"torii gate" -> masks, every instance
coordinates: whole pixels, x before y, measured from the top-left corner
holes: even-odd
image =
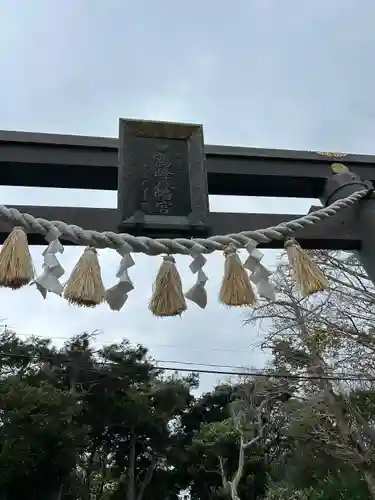
[[[375,156],[203,145],[203,126],[188,124],[121,119],[119,139],[5,131],[0,131],[0,160],[1,184],[7,186],[20,186],[118,190],[118,209],[35,206],[16,206],[17,211],[52,221],[63,221],[67,224],[98,231],[124,232],[135,235],[156,238],[200,238],[249,231],[292,221],[302,216],[283,214],[241,214],[209,212],[208,194],[255,196],[318,198],[327,206],[356,192],[367,189],[370,194],[375,176]],[[295,236],[304,248],[340,249],[357,251],[360,259],[370,278],[375,282],[375,200],[369,195],[354,207],[297,232]],[[0,219],[0,242],[3,242],[13,227],[8,221]],[[33,245],[45,244],[44,236],[28,230],[29,243]],[[276,239],[258,246],[265,248],[280,248],[283,243]],[[62,235],[61,240],[65,244],[72,243]]]

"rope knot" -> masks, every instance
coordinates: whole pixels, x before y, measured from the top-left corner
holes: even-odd
[[[237,253],[235,246],[231,243],[227,245],[224,250],[223,253],[225,257],[228,257],[232,255],[236,255]]]
[[[163,257],[164,262],[169,263],[174,263],[172,264],[176,263],[175,258],[171,255],[167,255]]]
[[[288,238],[287,238],[285,242],[284,247],[286,249],[295,245],[296,243],[294,239],[295,238],[290,237]]]

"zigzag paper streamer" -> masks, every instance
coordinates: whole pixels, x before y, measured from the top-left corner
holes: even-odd
[[[266,267],[262,265],[260,261],[262,260],[264,255],[257,247],[258,243],[254,240],[250,240],[246,246],[249,256],[244,264],[244,267],[251,271],[250,280],[256,285],[259,296],[268,300],[275,300],[275,290],[273,286],[269,281],[269,278],[272,274]]]
[[[193,260],[189,266],[193,274],[197,274],[197,280],[195,284],[185,295],[187,299],[193,302],[201,308],[204,309],[207,304],[207,292],[205,286],[208,280],[207,276],[202,269],[208,260],[201,254],[192,254]]]
[[[111,309],[117,311],[121,310],[128,298],[128,293],[134,289],[133,283],[128,274],[128,269],[134,265],[135,263],[132,257],[127,248],[116,250],[122,257],[116,276],[119,280],[117,284],[110,288],[106,292],[106,301]]]
[[[51,230],[49,232],[44,238],[50,243],[43,253],[44,260],[43,265],[43,272],[35,279],[34,283],[45,300],[48,292],[54,293],[58,295],[61,295],[63,287],[59,280],[65,272],[64,269],[59,262],[56,256],[57,253],[63,254],[64,248],[59,240],[60,232],[56,229],[55,231]]]

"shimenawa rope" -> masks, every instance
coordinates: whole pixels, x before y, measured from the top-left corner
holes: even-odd
[[[0,217],[24,228],[29,231],[33,231],[44,235],[57,229],[61,234],[61,238],[80,244],[86,245],[98,248],[109,248],[118,249],[127,247],[128,252],[143,253],[151,255],[166,254],[190,254],[193,250],[194,254],[205,254],[224,249],[230,244],[238,248],[244,248],[248,243],[249,239],[254,240],[259,243],[267,243],[273,240],[281,240],[288,236],[292,236],[300,229],[317,224],[327,218],[334,216],[340,211],[351,206],[368,194],[369,190],[361,190],[341,200],[336,201],[331,205],[310,213],[300,218],[265,229],[258,229],[254,231],[244,231],[236,234],[218,235],[204,239],[200,238],[188,239],[183,238],[169,239],[164,238],[156,239],[140,236],[136,237],[126,233],[100,232],[84,229],[78,226],[67,224],[61,221],[49,221],[42,218],[36,218],[29,214],[20,212],[15,209],[0,205]]]
[[[17,289],[31,282],[35,276],[25,231],[39,233],[44,236],[48,244],[44,253],[43,271],[33,282],[44,298],[50,292],[60,295],[71,303],[80,306],[95,307],[105,300],[112,310],[120,310],[127,300],[129,292],[135,288],[127,270],[135,264],[130,253],[143,253],[149,255],[165,254],[156,279],[150,309],[155,316],[179,316],[186,308],[185,298],[202,308],[206,308],[207,298],[205,287],[208,278],[202,269],[206,262],[202,254],[208,254],[218,250],[224,251],[225,259],[224,275],[219,296],[221,303],[230,306],[255,306],[257,300],[252,284],[256,286],[258,295],[268,300],[276,298],[274,288],[269,279],[271,274],[261,262],[264,254],[256,247],[261,243],[284,239],[288,257],[299,290],[305,296],[324,290],[327,283],[322,273],[308,255],[292,237],[300,230],[334,216],[342,210],[350,207],[369,194],[370,190],[361,190],[341,200],[297,219],[268,228],[225,235],[217,235],[206,239],[198,238],[155,239],[111,232],[97,232],[59,221],[50,221],[0,205],[0,217],[12,223],[15,227],[5,241],[0,253],[0,286]],[[117,275],[118,283],[106,291],[103,284],[96,248],[115,248],[122,257]],[[59,238],[88,246],[64,286],[59,280],[65,272],[57,258],[57,254],[64,252]],[[190,265],[191,272],[197,275],[196,282],[184,296],[180,276],[172,254],[190,255],[193,259]],[[244,247],[248,253],[247,259],[243,264],[236,251]]]

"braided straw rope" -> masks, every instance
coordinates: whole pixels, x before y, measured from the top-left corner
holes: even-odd
[[[362,190],[356,192],[344,199],[337,201],[328,207],[322,208],[297,219],[264,229],[258,229],[254,231],[244,231],[237,234],[219,235],[213,236],[206,239],[201,238],[189,239],[182,238],[170,239],[165,238],[157,239],[140,236],[136,237],[126,233],[102,232],[87,230],[75,225],[69,225],[61,221],[49,221],[42,218],[36,218],[29,214],[20,212],[15,209],[0,205],[0,217],[9,221],[15,225],[21,226],[27,231],[39,233],[44,236],[50,231],[58,229],[61,234],[61,238],[77,244],[91,246],[99,248],[125,249],[129,252],[144,253],[149,255],[168,254],[208,254],[218,250],[223,250],[229,244],[234,244],[236,248],[244,248],[251,239],[259,243],[267,243],[273,240],[281,240],[308,226],[316,225],[323,220],[334,216],[342,210],[352,206],[368,194],[370,190]]]

